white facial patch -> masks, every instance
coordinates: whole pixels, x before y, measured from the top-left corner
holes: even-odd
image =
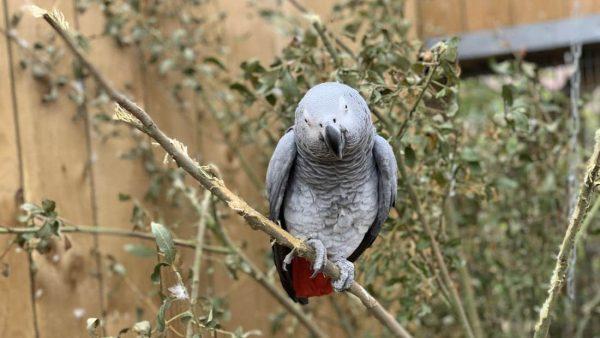
[[[310,125],[311,121],[309,117],[309,116],[308,112],[306,108],[303,108],[302,113],[303,118],[306,123]]]
[[[338,98],[339,110],[345,112],[343,113],[347,113],[349,111],[349,107],[347,102],[344,96],[340,96],[339,100]]]

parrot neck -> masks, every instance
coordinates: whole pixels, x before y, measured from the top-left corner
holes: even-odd
[[[330,189],[332,185],[336,185],[345,182],[360,182],[366,179],[373,169],[375,171],[373,155],[372,153],[374,141],[373,135],[366,136],[363,142],[353,149],[344,153],[343,159],[320,159],[313,156],[301,147],[298,147],[298,153],[296,163],[295,175],[303,181],[318,188]]]

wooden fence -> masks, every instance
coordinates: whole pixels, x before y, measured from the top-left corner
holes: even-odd
[[[429,37],[488,29],[493,29],[502,27],[568,18],[572,16],[583,16],[587,14],[600,13],[600,1],[593,0],[466,0],[409,0],[407,10],[409,16],[415,18],[416,25],[415,29],[420,37]]]

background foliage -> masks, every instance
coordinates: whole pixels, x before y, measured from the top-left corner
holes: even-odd
[[[575,135],[577,148],[570,143],[574,127],[570,116],[571,108],[568,92],[543,85],[544,70],[522,59],[489,62],[494,74],[461,80],[456,58],[456,40],[445,41],[425,50],[421,42],[409,37],[410,24],[404,17],[402,1],[340,1],[332,10],[333,21],[325,23],[296,1],[288,1],[294,11],[284,10],[280,2],[247,1],[251,8],[289,41],[268,65],[251,58],[241,63],[239,69],[228,69],[222,59],[229,51],[219,28],[226,13],[215,10],[213,1],[189,0],[140,2],[135,0],[98,1],[79,0],[76,8],[82,12],[98,6],[107,20],[103,32],[123,48],[137,48],[143,61],[164,76],[164,89],[179,102],[173,113],[213,118],[229,150],[230,161],[239,161],[241,169],[256,190],[262,192],[264,171],[273,147],[284,130],[291,126],[297,102],[310,87],[324,81],[340,81],[358,89],[369,103],[379,133],[389,140],[402,164],[397,204],[373,248],[357,263],[358,279],[416,336],[464,336],[451,288],[457,289],[477,336],[516,337],[530,335],[544,297],[557,248],[563,236],[573,192],[568,183],[568,177],[581,176],[581,165],[591,149],[593,131],[598,125],[597,113],[586,95],[577,103],[581,111],[581,127]],[[162,164],[151,143],[134,130],[125,134],[109,119],[113,112],[104,94],[91,86],[80,86],[88,76],[75,62],[66,75],[56,70],[64,50],[52,39],[27,43],[13,33],[13,40],[28,53],[21,65],[49,89],[42,99],[48,102],[67,94],[76,105],[95,111],[94,130],[106,138],[133,138],[136,144],[123,158],[142,162],[150,181],[145,200],[131,199],[125,190],[119,199],[132,205],[131,222],[135,231],[150,231],[168,239],[157,243],[160,257],[152,280],[161,284],[161,269],[171,269],[179,284],[190,285],[191,267],[177,264],[168,234],[185,222],[194,224],[208,213],[207,227],[225,254],[214,262],[225,266],[234,280],[239,273],[256,273],[242,254],[244,243],[232,243],[220,224],[230,216],[215,203],[203,209],[198,191],[185,180],[181,170]],[[551,329],[551,336],[592,336],[600,331],[597,309],[599,293],[598,225],[590,221],[577,252],[576,269],[569,276],[573,298],[564,298]],[[42,252],[64,224],[49,200],[42,205],[24,204],[25,216],[19,220],[28,226],[42,226],[37,232],[19,236],[19,246]],[[332,306],[341,330],[349,336],[374,337],[386,336],[350,298],[336,298]],[[228,322],[227,298],[206,294],[198,308],[192,306],[175,316],[186,323],[192,318],[199,318],[200,326],[209,331],[220,330]],[[154,332],[163,332],[170,319],[164,314],[172,302],[181,301],[176,291],[161,295],[162,305],[155,313],[139,316],[153,323]],[[273,333],[295,336],[299,327],[295,318],[274,310],[271,320]],[[254,259],[276,284],[266,239],[263,256]],[[439,245],[453,282],[446,280],[435,256],[433,238]],[[157,258],[153,246],[129,246],[132,255]],[[107,253],[109,272],[122,276],[128,273]],[[324,299],[306,310],[318,317]],[[231,335],[246,336],[254,334],[251,328],[240,328]],[[79,35],[80,45],[85,48],[92,37]],[[14,16],[11,29],[18,33],[19,15]],[[90,321],[91,332],[100,322]],[[158,207],[166,200],[169,207]],[[203,271],[212,274],[211,266]]]

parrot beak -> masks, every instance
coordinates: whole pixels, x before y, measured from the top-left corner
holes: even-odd
[[[340,129],[333,125],[330,124],[325,127],[325,142],[330,151],[339,159],[342,159],[343,155],[343,151],[345,144],[344,137]]]

